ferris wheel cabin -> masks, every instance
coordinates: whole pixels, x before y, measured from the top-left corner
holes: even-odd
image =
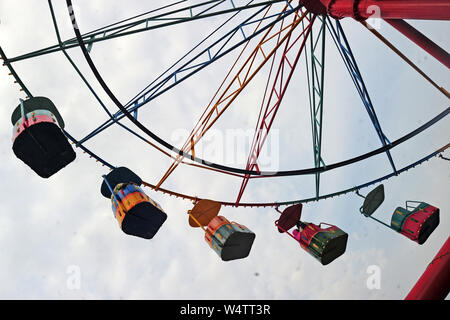
[[[51,100],[44,97],[34,97],[24,101],[22,99],[20,105],[16,107],[11,117],[11,121],[13,125],[13,136],[12,138],[14,154],[40,176],[44,178],[48,178],[75,160],[76,154],[63,132],[64,124],[63,118]]]
[[[300,220],[302,211],[302,204],[300,203],[288,207],[282,212],[280,217],[275,223],[280,233],[286,233],[296,240],[300,244],[301,248],[305,250],[323,265],[327,265],[345,253],[348,238],[348,234],[336,226],[322,223],[318,225],[311,223],[305,223]],[[288,231],[296,226],[297,227],[292,234]],[[328,228],[322,228],[322,225],[328,225]]]
[[[197,202],[192,210],[188,210],[189,218],[189,225],[194,228],[201,227],[205,232],[205,239],[208,244],[217,254],[223,261],[227,261],[246,258],[250,253],[254,241],[256,236],[251,230],[244,226],[235,222],[231,222],[224,217],[218,215],[222,204],[215,201],[204,199]]]
[[[205,233],[205,240],[214,251],[220,256],[223,261],[227,261],[245,258],[249,255],[253,243],[256,236],[253,232],[246,227],[235,222],[231,222],[222,216],[217,216],[211,220],[207,228],[208,232]]]
[[[407,200],[406,209],[398,206],[392,216],[391,225],[392,228],[406,237],[419,244],[423,244],[437,227],[439,224],[439,209],[424,202],[408,201]],[[419,204],[415,207],[408,204],[412,202]],[[407,209],[412,208],[412,211]]]
[[[387,224],[373,217],[372,215],[384,201],[384,186],[380,185],[369,193],[365,198],[363,205],[360,209],[360,211],[364,216],[369,217],[378,222],[398,232],[411,240],[416,242],[419,244],[423,244],[437,227],[440,220],[439,216],[440,210],[437,208],[425,202],[413,201],[406,201],[406,208],[401,207],[397,207],[392,216],[390,225]]]
[[[104,176],[104,180],[101,188],[101,192],[104,197],[111,199],[113,213],[118,222],[121,229],[126,234],[146,239],[152,239],[159,230],[167,218],[166,214],[159,204],[145,194],[143,190],[139,187],[143,181],[134,173],[130,170],[124,167],[120,167],[115,169],[106,176]]]
[[[318,225],[311,223],[305,223],[305,227],[298,230],[294,230],[293,234],[302,248],[310,254],[323,265],[327,265],[345,253],[348,238],[348,234],[339,228],[330,224],[328,228],[322,228],[322,223]]]

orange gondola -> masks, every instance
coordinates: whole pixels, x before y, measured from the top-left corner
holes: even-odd
[[[200,200],[195,205],[193,209],[188,211],[189,217],[189,225],[194,228],[199,227],[205,231],[205,239],[208,244],[219,256],[223,261],[227,261],[245,258],[249,255],[256,235],[246,227],[235,222],[230,222],[224,217],[218,215],[221,207],[220,203],[210,200]]]

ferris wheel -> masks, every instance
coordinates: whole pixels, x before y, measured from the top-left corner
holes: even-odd
[[[443,155],[450,144],[444,145],[423,157],[411,160],[407,165],[399,167],[390,151],[446,119],[450,111],[448,106],[416,128],[402,136],[390,137],[386,134],[353,51],[354,46],[344,30],[341,19],[349,18],[362,25],[372,36],[371,41],[380,41],[423,78],[424,84],[433,86],[436,95],[450,97],[445,87],[435,81],[368,22],[371,18],[382,19],[442,64],[445,71],[450,67],[450,58],[447,52],[403,19],[450,20],[450,2],[445,0],[422,1],[400,0],[370,1],[348,0],[245,0],[178,1],[84,33],[71,0],[67,0],[68,16],[71,20],[75,36],[63,42],[51,0],[48,3],[58,43],[54,45],[13,57],[8,57],[0,46],[0,53],[3,63],[24,94],[12,115],[14,153],[41,177],[48,178],[76,159],[74,147],[111,170],[103,176],[101,194],[111,200],[114,215],[124,233],[148,239],[153,238],[168,217],[162,206],[146,195],[141,187],[192,201],[195,207],[188,212],[190,226],[203,229],[207,243],[225,261],[248,257],[256,235],[247,227],[218,215],[221,207],[273,207],[281,214],[275,225],[281,233],[286,233],[323,264],[328,264],[345,252],[348,235],[337,226],[301,222],[303,204],[354,192],[365,199],[360,212],[422,245],[439,224],[439,208],[424,202],[406,202],[406,208],[396,208],[389,225],[375,218],[373,214],[386,197],[382,183],[365,197],[360,194],[360,190],[397,176],[437,156],[449,160]],[[98,43],[142,33],[149,33],[175,26],[194,24],[208,19],[214,19],[215,23],[207,35],[142,89],[125,104],[120,101],[103,77],[90,53]],[[327,61],[330,55],[337,55],[345,68],[371,124],[366,130],[375,133],[379,148],[328,164],[323,156],[323,131],[327,109],[324,101]],[[16,72],[13,64],[60,51],[92,94],[92,98],[106,114],[106,120],[80,139],[64,128],[71,118],[63,116],[49,97],[33,96],[30,83]],[[309,112],[310,134],[312,145],[311,166],[286,170],[265,170],[259,159],[287,94],[300,75],[293,73],[301,67],[307,81],[306,96]],[[173,145],[141,120],[140,111],[160,97],[170,95],[184,82],[202,75],[202,71],[224,62],[227,73],[217,86],[209,88],[212,97],[199,112],[200,117],[181,145]],[[260,107],[245,167],[231,166],[198,156],[198,146],[208,133],[262,73],[265,79],[260,91]],[[161,178],[148,182],[133,171],[138,169],[112,165],[116,160],[103,158],[101,150],[91,150],[86,144],[113,126],[119,127],[133,138],[141,140],[167,158],[169,168],[161,168]],[[212,199],[165,188],[164,183],[182,165],[220,175],[228,175],[241,182],[234,199]],[[314,180],[314,196],[310,198],[261,202],[242,202],[243,195],[255,179],[281,179],[293,176],[311,176]],[[365,181],[353,187],[321,194],[321,175],[374,157],[384,154],[391,172],[374,180]],[[111,111],[68,53],[74,48],[81,51],[86,62],[102,89],[115,105],[115,112]],[[327,51],[330,44],[337,49],[333,52]],[[346,125],[351,126],[353,121],[350,116]],[[126,118],[132,125],[124,124]]]

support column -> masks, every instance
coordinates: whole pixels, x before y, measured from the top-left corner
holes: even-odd
[[[428,267],[407,296],[406,296],[405,300],[444,300],[448,294],[450,289],[450,237],[449,237]]]

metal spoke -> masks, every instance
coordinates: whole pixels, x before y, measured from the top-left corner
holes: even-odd
[[[306,54],[308,84],[310,107],[311,124],[314,161],[315,168],[319,168],[321,164],[326,167],[321,155],[322,148],[323,108],[324,86],[325,56],[325,37],[326,39],[325,21],[324,17],[317,17],[320,21],[320,28],[316,37],[314,39],[313,30],[311,30],[310,41],[310,47],[311,59],[310,63],[311,67],[309,71],[308,61],[308,57]],[[319,198],[320,182],[320,174],[319,172],[315,174],[315,179],[316,197]]]
[[[295,36],[291,43],[292,34],[288,37],[282,56],[267,103],[263,102],[261,106],[261,110],[249,155],[246,166],[246,170],[255,170],[260,171],[257,162],[261,151],[265,142],[283,99],[308,38],[312,31],[312,27],[316,17],[312,15],[306,27],[303,25],[303,29],[300,34]],[[243,180],[236,201],[236,205],[238,205],[251,176],[247,174]],[[283,77],[285,72],[288,73],[287,77]],[[288,55],[292,52],[294,53],[293,57]],[[300,41],[301,37],[304,40]],[[301,20],[303,24],[304,19]]]
[[[336,30],[328,17],[327,18],[327,26],[340,53],[353,81],[365,107],[371,121],[381,142],[384,147],[391,144],[390,142],[382,130],[366,87],[362,76],[359,70],[358,66],[344,32],[340,23],[337,19],[336,22]],[[389,151],[387,149],[386,153],[394,173],[396,172],[395,164]]]
[[[108,28],[103,28],[97,31],[88,33],[82,36],[83,41],[85,45],[92,45],[96,43],[121,37],[157,29],[174,25],[231,13],[265,6],[279,2],[283,2],[286,0],[275,0],[267,1],[236,7],[230,3],[231,8],[210,12],[216,5],[205,7],[214,3],[223,3],[226,1],[220,0],[213,0],[175,10],[165,13],[155,15],[129,23],[117,23]],[[62,45],[58,44],[12,58],[8,60],[11,63],[20,61],[60,51],[64,48],[65,50],[78,47],[78,43],[76,37],[62,42]],[[193,15],[191,10],[206,7],[200,14]],[[150,11],[153,12],[161,10],[159,9]],[[180,14],[184,14],[184,17],[179,17]],[[168,6],[162,7],[167,8]]]
[[[249,42],[249,41],[273,26],[297,10],[298,7],[287,10],[279,15],[271,15],[260,18],[260,14],[270,8],[270,5],[260,9],[244,21],[223,36],[215,42],[176,69],[171,71],[174,66],[171,67],[125,105],[128,112],[134,112],[156,98],[203,69],[239,47]],[[248,34],[240,41],[236,45],[228,46],[233,38],[240,34],[239,31],[246,26],[263,22],[267,24],[257,30]],[[82,144],[114,124],[113,120],[109,119],[81,140]],[[120,110],[114,114],[114,120],[120,120],[126,116]],[[180,59],[177,64],[181,63]]]

